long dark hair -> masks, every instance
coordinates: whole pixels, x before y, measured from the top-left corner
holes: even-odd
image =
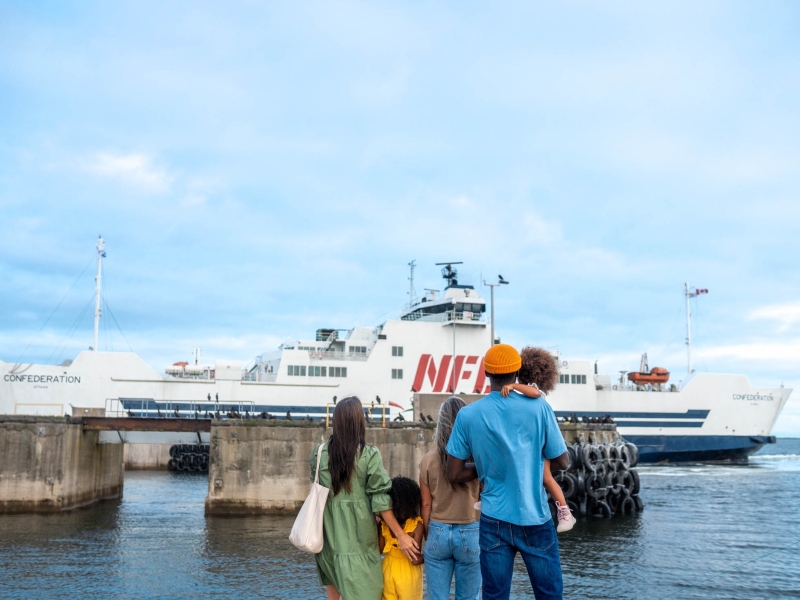
[[[329,468],[334,496],[343,490],[348,493],[352,491],[351,478],[354,473],[357,457],[363,450],[365,446],[365,434],[366,424],[362,404],[357,397],[352,396],[339,401],[333,413],[332,426],[333,432],[328,442]]]
[[[434,442],[436,446],[436,451],[439,458],[441,471],[447,482],[447,456],[446,447],[450,438],[452,431],[458,412],[465,406],[465,402],[460,398],[456,396],[450,396],[441,406],[438,415],[434,437]],[[466,484],[449,484],[454,488],[458,487],[462,488],[466,488]]]
[[[406,477],[396,477],[392,479],[392,486],[389,493],[392,503],[392,509],[395,517],[402,528],[407,520],[420,516],[421,500],[420,486],[413,480]]]

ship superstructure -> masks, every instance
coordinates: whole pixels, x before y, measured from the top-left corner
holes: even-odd
[[[134,353],[89,351],[80,353],[73,362],[60,365],[14,364],[0,361],[0,414],[38,414],[61,415],[94,408],[132,416],[184,416],[224,418],[228,414],[267,418],[325,418],[326,406],[349,395],[357,395],[367,407],[371,418],[418,417],[409,412],[415,393],[482,394],[489,390],[481,359],[492,342],[485,301],[472,286],[459,284],[451,262],[442,270],[447,284],[443,292],[429,290],[417,299],[411,286],[410,301],[395,318],[373,327],[319,328],[313,338],[285,342],[275,351],[262,354],[246,364],[233,360],[204,365],[198,349],[190,361],[169,365],[161,375]],[[643,461],[743,458],[770,441],[771,430],[791,391],[784,387],[753,387],[746,376],[705,373],[688,375],[679,385],[641,385],[595,372],[595,364],[586,360],[568,360],[558,355],[561,372],[559,385],[548,398],[558,417],[612,415],[621,434],[640,446]]]

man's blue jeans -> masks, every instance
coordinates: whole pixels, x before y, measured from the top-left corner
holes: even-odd
[[[508,600],[510,593],[513,568],[516,553],[520,552],[525,563],[536,600],[562,600],[563,586],[556,530],[551,519],[544,524],[532,526],[519,526],[482,515],[480,521],[480,562],[483,581],[483,600]]]
[[[481,581],[479,535],[479,522],[464,524],[445,524],[430,520],[427,540],[424,551],[427,598],[431,600],[449,600],[452,578],[455,572],[455,600],[476,600],[480,590]]]

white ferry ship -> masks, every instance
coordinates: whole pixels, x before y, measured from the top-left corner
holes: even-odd
[[[317,330],[315,338],[284,343],[276,351],[264,353],[245,365],[235,359],[204,366],[196,350],[192,361],[168,365],[162,375],[133,353],[86,351],[60,365],[0,363],[0,414],[64,415],[93,408],[130,416],[177,416],[207,418],[226,414],[278,418],[325,418],[326,406],[348,395],[360,396],[376,419],[388,407],[388,419],[403,413],[410,420],[414,393],[479,394],[489,391],[481,361],[494,336],[484,300],[471,285],[460,285],[452,262],[442,268],[447,286],[442,294],[429,290],[423,297],[414,299],[412,262],[411,302],[394,318],[376,326]],[[664,369],[641,370],[616,382],[608,375],[596,373],[596,362],[558,358],[561,366],[560,383],[548,398],[558,417],[613,417],[621,434],[640,447],[642,462],[743,459],[774,439],[770,432],[792,389],[753,387],[745,375],[692,373],[677,385],[664,383]],[[94,350],[101,313],[99,300],[104,246],[101,238],[98,243]]]

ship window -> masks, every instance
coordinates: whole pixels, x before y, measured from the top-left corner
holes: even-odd
[[[582,384],[586,384],[587,383],[586,376],[587,375],[581,375],[581,382]]]
[[[392,379],[403,379],[403,369],[392,369]]]
[[[361,353],[365,354],[367,350],[368,349],[364,346],[350,346],[350,352],[353,353]]]
[[[559,377],[559,383],[566,384],[570,383],[569,382],[569,375],[565,374],[560,374]]]
[[[345,378],[347,377],[347,367],[342,367],[341,370],[341,376]]]
[[[300,366],[300,376],[306,376],[306,366]]]
[[[327,368],[324,366],[322,366],[321,369],[321,375],[322,377],[326,377],[327,376],[326,373]]]
[[[393,346],[392,349],[392,356],[397,357],[402,357],[403,355],[403,347],[399,346]]]
[[[578,383],[576,381],[576,375],[574,374],[572,374],[570,383],[574,384]]]

